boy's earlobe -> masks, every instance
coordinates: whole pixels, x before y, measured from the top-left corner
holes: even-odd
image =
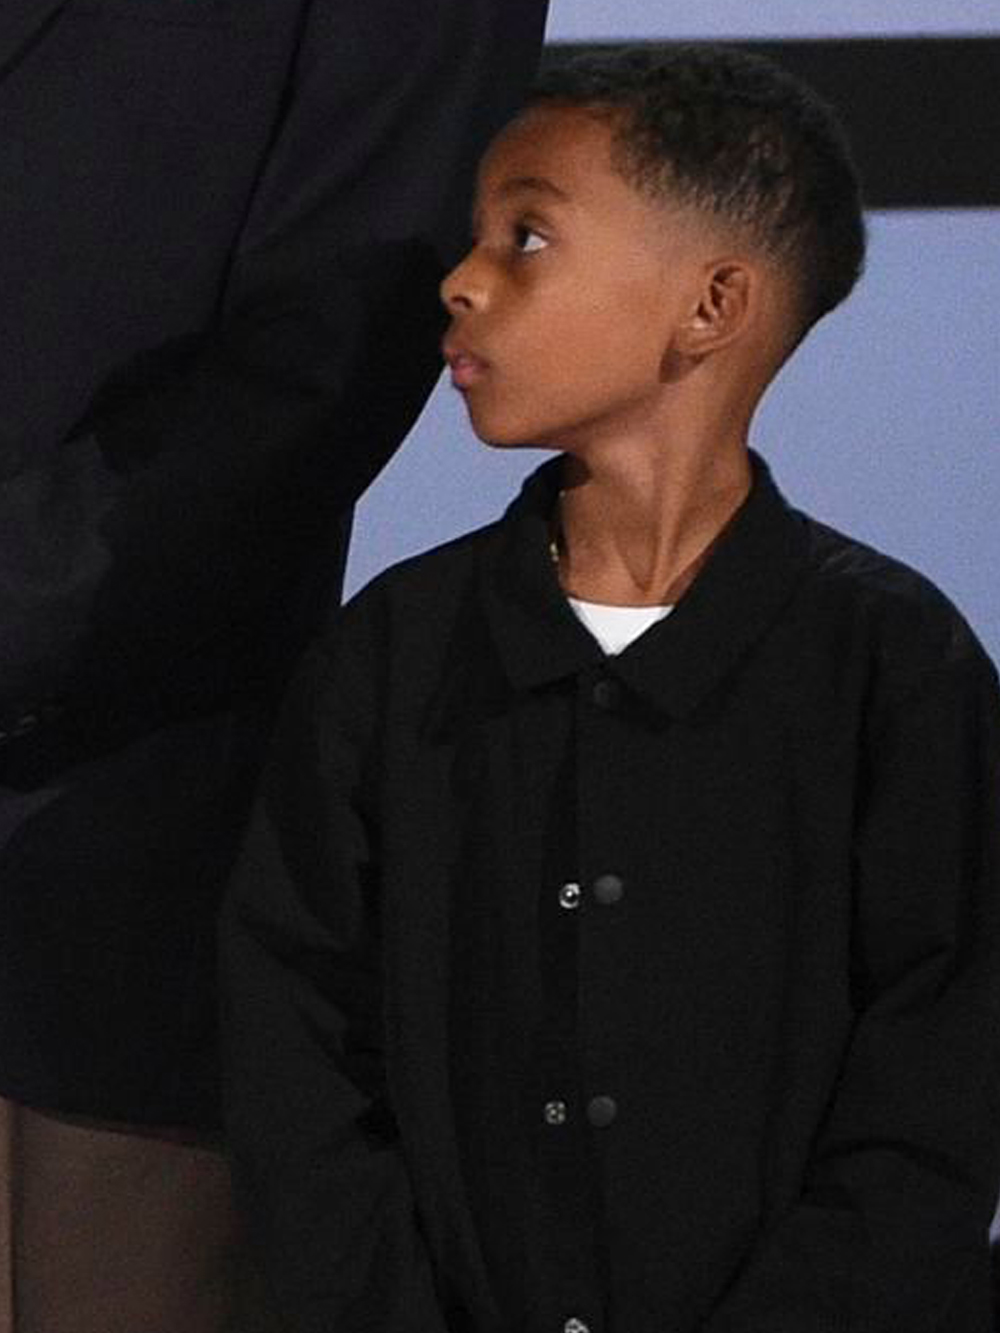
[[[679,331],[679,350],[691,356],[700,357],[729,344],[745,327],[749,313],[754,278],[748,265],[735,261],[727,261],[715,265],[707,275],[700,298],[688,321]]]

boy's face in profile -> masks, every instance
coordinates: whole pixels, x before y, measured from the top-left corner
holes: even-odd
[[[704,225],[690,210],[674,209],[648,199],[620,176],[612,164],[612,125],[581,108],[540,105],[528,109],[499,135],[482,163],[475,212],[473,249],[442,283],[442,297],[453,319],[444,345],[454,384],[463,392],[475,431],[486,441],[501,445],[545,445],[569,450],[600,437],[626,434],[649,425],[665,390],[665,363],[676,329],[697,310],[708,251]]]

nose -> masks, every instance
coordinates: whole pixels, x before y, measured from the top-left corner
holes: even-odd
[[[440,286],[440,297],[448,312],[454,316],[460,313],[484,309],[488,299],[483,266],[477,259],[476,250],[472,249],[445,277]]]

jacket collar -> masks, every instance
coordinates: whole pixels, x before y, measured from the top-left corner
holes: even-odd
[[[8,74],[31,41],[42,29],[66,4],[68,0],[3,0],[0,4],[0,79]]]
[[[608,658],[572,612],[560,587],[549,553],[550,518],[558,492],[562,458],[548,461],[528,479],[497,530],[497,539],[483,572],[483,593],[489,625],[508,679],[519,690],[537,688],[583,671],[597,669],[614,676],[655,707],[679,718],[693,711],[723,680],[784,607],[807,566],[808,536],[805,519],[786,504],[761,457],[751,452],[753,475],[751,492],[690,589],[670,617],[656,625],[618,657]]]

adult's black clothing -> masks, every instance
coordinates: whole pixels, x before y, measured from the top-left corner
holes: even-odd
[[[439,277],[461,249],[474,164],[488,136],[510,112],[531,76],[541,38],[546,0],[4,0],[0,10],[0,1053],[0,1092],[23,1103],[127,1121],[209,1123],[217,1114],[212,975],[215,913],[241,831],[264,737],[288,666],[338,594],[347,510],[407,432],[439,370]]]
[[[537,473],[500,523],[390,570],[353,601],[328,639],[310,654],[292,691],[223,932],[230,1003],[231,1130],[265,1246],[298,1311],[297,1333],[337,1330],[628,1333],[647,1328],[682,1333],[986,1333],[991,1328],[988,1232],[998,1175],[998,915],[1000,911],[1000,702],[995,671],[956,610],[922,576],[788,507],[758,459],[751,494],[675,612],[611,659],[575,619],[547,551],[560,460]]]

